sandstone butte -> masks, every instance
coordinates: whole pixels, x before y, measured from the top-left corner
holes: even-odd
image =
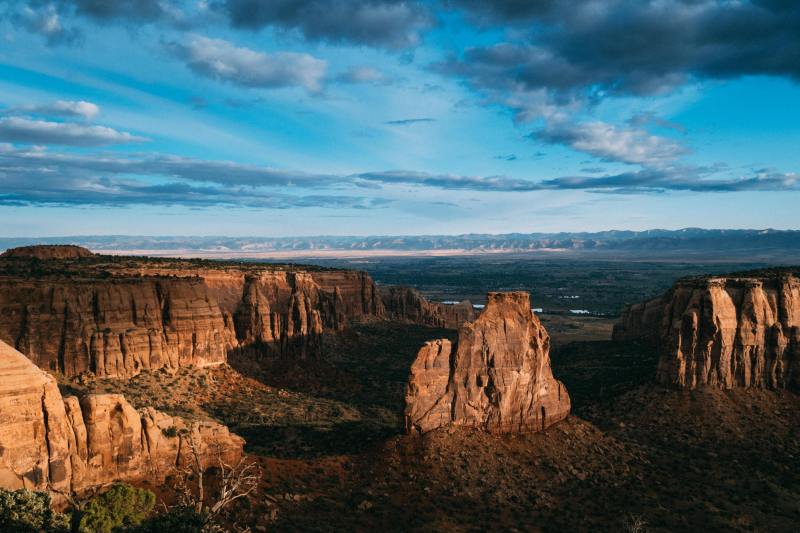
[[[127,377],[149,368],[219,365],[232,353],[248,352],[304,357],[317,352],[325,333],[339,331],[351,323],[388,319],[455,328],[462,321],[472,318],[472,305],[447,306],[427,302],[418,292],[408,289],[386,289],[382,292],[366,272],[308,267],[173,259],[126,258],[96,255],[77,246],[35,246],[9,250],[0,257],[0,339],[15,347],[43,369],[74,376],[88,371],[104,377]]]
[[[466,426],[479,428],[494,433],[538,432],[567,417],[570,410],[570,399],[565,386],[553,377],[550,365],[548,334],[531,309],[529,296],[526,292],[488,293],[486,307],[476,320],[460,326],[457,343],[442,339],[426,342],[412,365],[405,398],[406,431],[423,433],[445,426]]]
[[[654,344],[660,352],[656,381],[666,385],[690,389],[707,386],[729,389],[737,387],[780,388],[800,386],[800,283],[795,272],[783,268],[717,277],[691,278],[678,281],[670,290],[658,298],[626,308],[613,333],[614,340],[639,340]]]
[[[53,377],[35,366],[25,356],[4,343],[0,342],[0,487],[51,490],[57,493],[71,493],[117,481],[139,481],[160,482],[167,476],[190,464],[189,442],[193,443],[200,456],[203,467],[217,466],[219,460],[232,465],[242,456],[243,439],[230,433],[226,427],[212,422],[188,423],[180,418],[172,417],[151,408],[137,411],[121,395],[109,394],[89,395],[80,400],[72,396],[63,398]]]

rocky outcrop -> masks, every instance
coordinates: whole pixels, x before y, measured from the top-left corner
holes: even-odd
[[[613,333],[616,340],[644,340],[652,343],[661,351],[656,379],[661,383],[684,388],[711,386],[724,388],[745,387],[782,388],[800,385],[800,281],[792,271],[775,270],[723,277],[695,278],[678,281],[663,297],[626,309]]]
[[[76,492],[115,481],[129,481],[148,480],[155,483],[189,464],[191,444],[200,455],[204,467],[215,465],[220,458],[227,463],[235,462],[242,455],[243,439],[228,432],[226,427],[210,422],[189,423],[150,408],[140,411],[135,410],[120,394],[88,395],[79,401],[76,397],[62,398],[54,378],[34,365],[25,356],[4,343],[0,342],[0,487],[12,489],[21,488]]]
[[[0,258],[25,259],[47,260],[52,259],[75,259],[89,257],[95,255],[89,250],[80,246],[70,245],[39,245],[35,246],[27,246],[9,249],[0,254]]]
[[[406,321],[436,327],[451,329],[458,329],[463,323],[475,319],[473,304],[467,300],[454,304],[447,304],[435,302],[430,302],[421,295],[417,290],[407,287],[386,286],[381,288],[381,294],[387,317],[395,320]]]
[[[94,255],[80,260],[43,259],[50,248],[60,249],[69,247],[35,247],[10,250],[6,259],[0,261],[0,338],[29,356],[39,367],[72,376],[88,371],[100,376],[121,377],[134,375],[143,369],[192,365],[205,366],[224,363],[230,353],[252,352],[302,357],[319,352],[325,332],[339,331],[352,322],[383,319],[385,312],[377,287],[367,274],[353,271],[288,269],[281,265],[202,262],[138,258],[118,258]]]
[[[236,340],[226,318],[211,298],[205,285],[199,279],[141,278],[101,280],[36,280],[0,279],[0,339],[14,345],[40,367],[73,376],[89,370],[100,376],[131,376],[143,369],[192,365],[202,366],[223,363]]]
[[[565,387],[552,376],[549,355],[549,336],[531,309],[529,295],[523,292],[489,293],[485,309],[476,320],[461,325],[456,344],[444,339],[427,342],[412,365],[406,392],[405,418],[407,430],[423,432],[450,425],[471,426],[495,433],[506,433],[539,431],[563,419],[570,413],[570,399]]]

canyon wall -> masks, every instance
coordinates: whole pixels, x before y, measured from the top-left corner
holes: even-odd
[[[157,482],[189,465],[192,460],[190,443],[199,454],[203,467],[216,466],[220,459],[228,464],[237,462],[243,452],[243,439],[230,433],[224,426],[211,422],[188,423],[180,418],[167,415],[150,408],[138,412],[120,394],[89,395],[80,400],[72,396],[63,398],[53,377],[36,367],[26,356],[0,341],[0,471],[0,487],[12,489],[21,488],[74,492],[116,481],[131,481],[146,480]]]
[[[484,311],[474,321],[461,324],[456,344],[444,339],[427,342],[412,365],[405,398],[405,418],[407,431],[425,432],[451,425],[477,427],[493,433],[506,433],[539,431],[565,418],[570,411],[570,398],[563,384],[554,378],[550,367],[549,336],[531,309],[528,292],[489,293]]]
[[[626,309],[614,330],[615,340],[642,340],[653,344],[660,352],[657,379],[662,384],[692,389],[703,386],[726,388],[743,387],[781,388],[800,385],[800,281],[793,272],[786,270],[773,270],[748,274],[680,280],[663,296]]]
[[[398,321],[407,321],[428,326],[451,329],[457,329],[465,322],[474,320],[475,314],[472,303],[468,299],[455,304],[447,304],[427,301],[415,288],[388,286],[380,288],[387,318]]]
[[[325,333],[340,331],[352,323],[387,319],[455,329],[475,316],[470,302],[448,305],[428,302],[416,290],[404,288],[379,288],[365,272],[278,265],[174,259],[129,258],[93,255],[90,251],[74,246],[38,246],[7,250],[0,259],[0,339],[20,350],[41,368],[71,376],[87,372],[106,377],[127,377],[149,368],[214,365],[224,363],[230,353],[306,357],[320,352]]]
[[[77,247],[32,247],[8,251],[0,261],[0,339],[20,350],[42,368],[72,376],[89,371],[101,376],[118,377],[131,376],[142,370],[191,365],[204,366],[224,363],[231,352],[253,352],[303,357],[318,351],[324,332],[340,330],[352,322],[383,318],[384,308],[378,289],[367,273],[336,270],[288,270],[280,266],[119,258],[96,256]]]

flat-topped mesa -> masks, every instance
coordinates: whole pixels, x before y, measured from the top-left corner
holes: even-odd
[[[94,255],[89,249],[74,245],[37,245],[33,246],[27,246],[9,249],[0,254],[0,258],[35,259],[41,260],[56,259],[75,259],[87,257],[91,257]]]
[[[737,387],[782,388],[800,386],[800,283],[794,271],[778,269],[723,276],[680,280],[662,297],[626,309],[614,332],[615,340],[643,340],[651,342],[661,351],[656,380],[662,384],[691,389],[704,386],[731,388]]]
[[[405,398],[405,418],[407,431],[424,433],[445,426],[466,426],[479,428],[494,433],[511,433],[540,431],[565,418],[570,412],[570,399],[565,387],[552,376],[549,353],[549,336],[531,309],[529,295],[525,292],[489,293],[484,311],[473,321],[460,326],[457,343],[443,339],[430,341],[423,346],[412,366]]]
[[[465,322],[474,320],[475,316],[473,305],[468,299],[455,304],[451,304],[436,302],[431,302],[426,299],[415,289],[409,287],[393,286],[383,286],[380,291],[387,317],[395,320],[406,321],[429,326],[450,329],[457,329]]]
[[[22,354],[0,341],[0,487],[10,489],[25,488],[69,493],[103,485],[116,481],[149,481],[158,483],[190,464],[192,457],[186,452],[192,446],[197,450],[204,468],[218,465],[220,459],[231,465],[242,456],[244,441],[221,425],[213,422],[190,423],[149,408],[137,412],[121,395],[109,394],[89,395],[80,400],[73,396],[62,398],[54,378],[34,365]]]

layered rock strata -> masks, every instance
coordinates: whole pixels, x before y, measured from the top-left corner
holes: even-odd
[[[626,309],[614,330],[615,340],[642,340],[652,342],[661,351],[656,379],[663,384],[692,389],[703,386],[727,388],[744,387],[783,388],[800,385],[800,281],[792,271],[778,270],[731,276],[688,279],[679,281],[663,296]]]
[[[489,293],[485,309],[474,321],[465,323],[460,328],[456,344],[444,339],[431,341],[425,344],[412,365],[405,398],[405,418],[407,431],[425,432],[451,425],[476,427],[495,433],[533,432],[542,430],[566,417],[570,409],[570,398],[563,384],[554,378],[550,366],[548,334],[531,309],[529,295],[523,292]]]
[[[29,250],[10,250],[0,264],[0,339],[16,347],[42,368],[72,376],[89,371],[101,376],[122,377],[134,375],[143,369],[192,365],[204,366],[224,363],[231,352],[253,352],[304,357],[319,350],[323,333],[340,330],[352,322],[383,319],[385,312],[377,287],[367,273],[351,271],[288,269],[282,266],[118,258],[82,254],[46,259],[50,251],[33,247]]]
[[[414,288],[389,286],[381,288],[381,293],[387,317],[394,320],[406,321],[436,327],[451,329],[457,329],[465,322],[474,320],[475,316],[473,305],[468,299],[455,304],[447,304],[436,302],[429,302]]]
[[[0,487],[76,492],[115,481],[132,481],[145,480],[157,482],[189,465],[193,458],[190,452],[192,446],[199,453],[203,467],[216,466],[221,459],[230,465],[241,457],[244,441],[219,424],[208,422],[188,423],[180,418],[170,416],[150,408],[137,411],[120,394],[89,395],[80,400],[72,396],[63,398],[53,377],[38,368],[22,354],[0,341]]]
[[[104,377],[129,377],[145,369],[223,364],[231,353],[282,355],[304,357],[319,353],[326,333],[339,331],[353,323],[387,319],[455,329],[475,316],[469,301],[454,305],[427,302],[415,289],[389,287],[380,290],[367,273],[362,272],[282,265],[100,256],[75,246],[36,246],[8,250],[0,261],[0,339],[17,348],[42,368],[72,377],[88,371]]]

